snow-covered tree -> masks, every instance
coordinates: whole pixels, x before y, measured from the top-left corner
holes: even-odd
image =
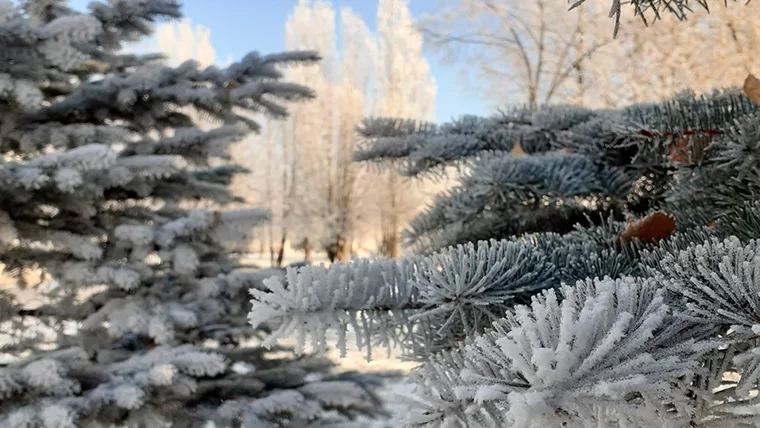
[[[441,7],[420,18],[418,23],[424,31],[426,43],[445,58],[456,59],[462,66],[462,71],[473,78],[472,84],[490,101],[501,106],[507,98],[533,107],[550,103],[568,103],[594,107],[618,107],[638,102],[662,101],[678,90],[691,89],[699,93],[734,84],[760,63],[755,54],[759,42],[756,24],[760,16],[760,9],[743,7],[745,2],[714,2],[721,7],[703,7],[712,3],[700,1],[635,2],[639,13],[622,16],[619,31],[611,29],[606,15],[616,16],[624,2],[616,2],[611,10],[604,2],[569,0],[576,7],[570,11],[556,5],[556,1],[482,0],[440,0]],[[660,13],[670,9],[677,13]]]
[[[420,120],[432,120],[434,116],[433,104],[435,99],[436,87],[435,81],[431,74],[429,64],[423,54],[423,45],[422,34],[413,24],[408,0],[378,0],[377,35],[378,45],[376,62],[375,87],[373,115],[383,117],[401,117]],[[377,204],[380,215],[381,237],[381,255],[389,257],[399,257],[401,252],[399,235],[403,226],[419,209],[425,199],[419,187],[407,181],[400,180],[395,173],[389,172],[383,178],[384,184]]]
[[[287,349],[266,350],[256,345],[261,331],[246,323],[248,288],[263,288],[261,280],[280,271],[247,271],[226,248],[246,238],[252,228],[268,219],[270,213],[260,209],[225,210],[185,209],[190,201],[207,201],[219,207],[235,199],[228,190],[231,177],[242,169],[228,162],[230,145],[260,128],[248,113],[261,111],[275,118],[286,118],[289,103],[314,98],[310,88],[283,80],[283,66],[318,63],[319,55],[309,50],[269,55],[250,54],[224,68],[187,61],[175,67],[163,65],[161,56],[125,53],[123,47],[151,33],[153,21],[180,18],[180,5],[174,0],[120,0],[90,4],[88,12],[73,11],[63,0],[0,1],[0,99],[0,149],[3,158],[0,167],[0,259],[7,273],[19,277],[19,287],[5,285],[0,295],[0,314],[3,361],[0,367],[0,427],[10,427],[219,426],[335,426],[361,414],[376,414],[380,409],[371,388],[374,378],[331,373],[332,363],[319,357],[294,358]],[[26,270],[41,269],[54,281],[37,286],[38,302],[20,300]],[[216,124],[202,129],[193,120],[195,112]]]
[[[308,239],[326,251],[330,260],[348,260],[351,240],[358,230],[360,219],[367,212],[366,181],[362,180],[362,169],[350,161],[356,142],[355,128],[365,114],[372,60],[373,42],[363,21],[349,9],[342,9],[338,14],[330,2],[301,0],[294,9],[286,25],[286,46],[290,49],[314,49],[324,54],[325,58],[321,67],[294,71],[300,81],[308,82],[318,95],[317,102],[303,105],[294,110],[284,136],[293,167],[289,176],[289,194],[286,211],[291,224],[285,224],[286,228],[300,227],[293,235]],[[336,42],[341,41],[339,50]]]
[[[163,23],[157,26],[155,31],[156,50],[166,57],[164,62],[171,66],[176,66],[190,59],[197,61],[200,67],[207,67],[212,65],[217,61],[216,51],[211,42],[210,29],[200,25],[193,25],[192,20],[185,18],[179,21]]]
[[[306,237],[315,248],[323,249],[331,260],[348,260],[352,244],[363,237],[375,238],[379,229],[386,253],[398,255],[398,235],[405,222],[422,206],[425,199],[417,187],[386,172],[369,171],[352,162],[352,154],[359,142],[355,129],[367,115],[396,116],[432,120],[435,84],[423,54],[421,35],[413,26],[407,1],[389,0],[378,1],[377,34],[371,34],[364,21],[348,7],[338,11],[327,1],[300,0],[286,22],[286,48],[291,49],[314,49],[325,57],[320,67],[289,70],[287,77],[312,86],[318,96],[317,101],[295,106],[278,140],[277,155],[281,160],[276,167],[282,171],[274,173],[281,185],[282,206],[277,213],[283,227],[282,243],[286,238],[298,246]]]
[[[357,159],[397,166],[403,174],[424,177],[455,165],[464,171],[456,187],[438,197],[429,209],[412,221],[406,239],[419,253],[399,260],[384,259],[290,269],[286,276],[263,281],[267,291],[252,289],[251,323],[271,322],[276,326],[265,344],[276,344],[279,337],[297,334],[319,351],[330,345],[326,331],[337,333],[339,347],[345,347],[349,328],[370,356],[379,347],[397,347],[403,357],[422,363],[410,376],[416,385],[414,410],[402,416],[407,426],[454,427],[751,427],[760,425],[759,374],[760,216],[758,162],[760,134],[760,81],[750,74],[743,87],[697,96],[686,92],[660,103],[636,104],[619,109],[593,110],[570,105],[511,110],[490,118],[469,117],[440,126],[399,119],[367,119],[361,130],[368,142],[356,154]],[[633,6],[658,4],[643,0]]]
[[[624,19],[615,41],[604,55],[595,57],[589,64],[596,70],[593,81],[597,88],[594,92],[613,101],[615,105],[624,105],[629,103],[660,101],[681,90],[691,90],[702,93],[739,83],[747,74],[760,67],[760,61],[755,53],[760,47],[760,34],[757,30],[757,23],[760,18],[760,9],[753,7],[745,7],[745,2],[728,2],[708,11],[696,5],[685,21],[680,21],[677,15],[665,13],[655,22],[648,26],[642,23],[640,17],[628,16]],[[609,34],[609,26],[605,25],[604,31]]]
[[[619,30],[624,9],[632,10],[635,17],[648,25],[655,22],[665,16],[672,16],[681,21],[687,21],[695,11],[704,10],[710,10],[713,4],[706,0],[631,0],[625,1],[613,0],[609,9],[609,16],[615,18],[615,35]],[[575,8],[587,3],[587,0],[567,0],[571,8]],[[722,5],[727,5],[730,3],[750,3],[737,0],[724,0]]]
[[[501,104],[509,98],[533,107],[552,102],[566,102],[585,103],[595,95],[599,69],[595,64],[601,58],[611,55],[610,46],[614,39],[608,27],[599,21],[606,13],[596,1],[569,12],[552,0],[521,1],[517,0],[439,0],[440,7],[418,20],[427,44],[447,59],[453,59],[465,65],[463,71],[477,82],[477,87],[487,100]]]

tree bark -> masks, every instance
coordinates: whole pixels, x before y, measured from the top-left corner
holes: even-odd
[[[284,261],[285,253],[285,246],[287,238],[287,232],[283,232],[280,245],[279,253],[278,254],[276,267],[282,267]]]
[[[328,259],[331,263],[337,261],[349,261],[349,248],[348,241],[342,233],[336,236],[335,240],[327,245],[325,249],[327,254]]]
[[[270,267],[275,267],[275,257],[274,244],[274,240],[270,238],[269,243],[270,263]]]
[[[381,253],[384,257],[395,258],[400,257],[400,245],[399,234],[400,212],[401,207],[398,200],[400,191],[398,182],[398,178],[392,171],[388,177],[386,192],[386,200],[383,208]]]
[[[400,257],[400,241],[397,231],[395,234],[389,230],[385,232],[383,237],[383,241],[381,245],[381,253],[384,257],[395,258]]]
[[[312,260],[312,249],[311,244],[308,238],[309,237],[305,237],[303,241],[304,259],[305,262],[311,262]]]

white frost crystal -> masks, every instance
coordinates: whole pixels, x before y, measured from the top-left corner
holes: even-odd
[[[76,426],[73,414],[65,406],[59,405],[51,405],[43,407],[43,408],[40,414],[40,418],[44,427],[47,428],[75,428]]]
[[[170,385],[173,381],[174,378],[177,373],[176,367],[170,364],[160,364],[150,369],[150,377],[152,385],[163,386]]]
[[[127,409],[136,409],[142,406],[145,394],[141,389],[133,385],[120,385],[113,389],[114,401],[119,407]]]

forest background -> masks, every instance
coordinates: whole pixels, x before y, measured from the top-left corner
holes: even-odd
[[[229,63],[244,40],[270,40],[274,49],[315,49],[325,56],[320,66],[294,69],[287,78],[314,88],[317,100],[294,107],[287,122],[265,122],[263,132],[237,144],[236,161],[252,171],[236,179],[235,190],[249,205],[270,208],[273,222],[258,231],[247,250],[275,266],[289,260],[314,259],[344,260],[369,256],[399,256],[403,250],[400,234],[410,219],[430,202],[431,197],[450,183],[445,179],[421,182],[404,179],[391,170],[373,170],[352,161],[351,153],[363,142],[357,132],[366,116],[399,117],[441,123],[463,113],[488,114],[506,106],[562,103],[614,108],[636,102],[660,101],[688,88],[698,93],[739,84],[759,61],[752,53],[760,43],[759,9],[733,4],[707,13],[699,9],[684,23],[668,15],[649,28],[632,16],[614,39],[602,4],[593,1],[571,11],[550,6],[549,1],[465,0],[291,1],[258,8],[256,21],[246,29],[222,23],[203,1],[191,0],[185,4],[187,19],[160,25],[153,39],[130,48],[139,51],[162,51],[173,66],[191,58],[204,65]],[[282,36],[279,40],[263,36],[264,32]]]

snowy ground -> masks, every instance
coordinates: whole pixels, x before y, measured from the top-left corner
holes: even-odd
[[[383,349],[374,349],[371,361],[367,362],[365,350],[360,350],[355,346],[355,337],[349,333],[347,355],[342,359],[337,349],[331,349],[327,356],[338,364],[337,371],[344,371],[372,372],[395,371],[406,373],[418,364],[397,360],[392,352],[389,358]],[[409,396],[412,391],[412,385],[405,382],[403,377],[400,378],[389,380],[383,388],[378,392],[392,418],[406,414],[409,409]],[[371,428],[388,427],[395,427],[389,423],[382,423],[368,424]],[[328,340],[334,343],[338,342],[336,336],[328,334]],[[289,345],[288,341],[284,341],[283,345]]]

